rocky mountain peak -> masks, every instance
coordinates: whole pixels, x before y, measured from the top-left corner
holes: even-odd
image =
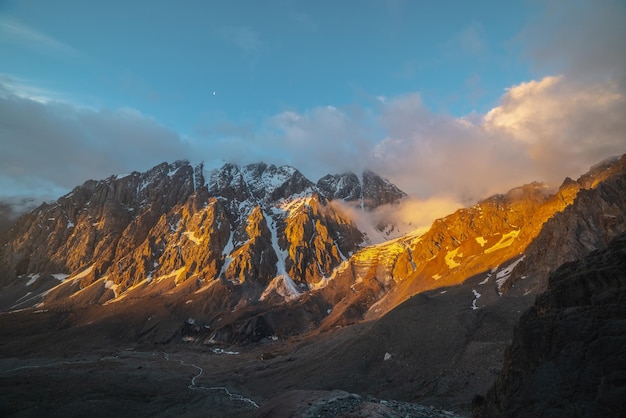
[[[622,171],[626,168],[626,156],[612,156],[592,166],[588,171],[588,172],[579,177],[577,181],[583,189],[588,189],[594,188],[599,183],[607,178],[616,174],[617,172]]]
[[[389,181],[381,177],[377,174],[369,170],[364,170],[360,179],[356,174],[349,172],[342,174],[329,174],[319,179],[317,183],[318,188],[324,196],[331,200],[336,199],[340,199],[346,202],[356,202],[366,209],[373,209],[382,205],[395,203],[407,195]]]
[[[343,174],[328,174],[318,180],[317,186],[320,191],[331,200],[336,199],[341,199],[345,201],[356,201],[360,199],[362,193],[360,181],[357,175],[353,173],[345,173]]]
[[[257,163],[240,167],[233,164],[226,164],[222,167],[212,172],[208,183],[209,193],[215,196],[219,196],[229,200],[235,200],[241,202],[251,198],[266,203],[274,202],[312,189],[314,185],[293,167],[285,166],[278,167],[274,165],[268,165],[264,163]]]

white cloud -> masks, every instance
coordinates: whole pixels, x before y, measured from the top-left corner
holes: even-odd
[[[564,77],[547,77],[541,80],[520,84],[509,89],[502,98],[500,105],[488,112],[482,120],[469,120],[433,114],[423,104],[419,96],[415,94],[397,98],[389,102],[382,115],[382,123],[386,128],[388,136],[374,148],[379,171],[395,180],[407,191],[424,198],[436,195],[442,191],[453,193],[460,200],[468,202],[492,193],[503,192],[522,183],[538,180],[558,185],[565,177],[580,175],[593,164],[608,156],[626,152],[626,122],[623,117],[626,112],[626,99],[613,83],[585,84],[570,82]]]
[[[538,177],[553,182],[559,181],[565,176],[575,176],[580,174],[592,164],[610,155],[626,152],[626,142],[624,138],[626,131],[626,98],[614,82],[601,82],[584,84],[569,80],[564,77],[547,77],[541,80],[521,84],[510,89],[504,97],[500,106],[490,111],[484,118],[484,127],[492,135],[497,135],[523,144],[523,150],[536,168]]]
[[[30,190],[40,194],[58,194],[58,190],[71,188],[87,179],[146,169],[160,162],[186,158],[196,161],[218,159],[242,164],[263,161],[268,163],[293,165],[313,181],[328,173],[357,172],[369,168],[390,179],[420,202],[440,198],[448,202],[469,204],[480,198],[535,180],[545,180],[557,186],[566,176],[576,177],[593,164],[609,156],[626,152],[625,131],[626,99],[614,82],[583,83],[561,76],[545,78],[511,87],[504,94],[499,105],[482,117],[458,118],[434,113],[427,108],[418,93],[393,97],[377,103],[377,111],[320,106],[305,112],[286,111],[269,118],[260,129],[232,124],[225,124],[203,135],[183,139],[158,122],[134,109],[94,110],[56,101],[39,102],[28,96],[13,94],[10,85],[0,85],[0,127],[3,143],[0,158],[0,179],[5,196],[8,190]]]
[[[52,101],[59,101],[65,99],[66,95],[52,89],[43,87],[40,85],[36,85],[29,81],[12,75],[0,73],[0,95],[10,95],[12,94],[22,98],[36,101],[43,104]]]
[[[305,112],[285,111],[266,119],[259,129],[237,129],[237,124],[223,123],[216,127],[201,132],[192,142],[195,155],[219,154],[220,158],[240,164],[244,164],[262,161],[268,163],[293,165],[314,182],[325,174],[349,171],[359,172],[371,165],[371,148],[375,138],[370,126],[373,116],[351,113],[333,106],[320,106]]]
[[[66,54],[74,54],[78,52],[67,44],[55,38],[24,24],[17,19],[5,17],[0,19],[0,38],[7,42],[15,43],[19,45],[37,49],[42,52],[60,52]]]
[[[172,161],[189,155],[186,144],[182,142],[177,134],[164,127],[151,118],[133,109],[95,110],[55,101],[40,101],[12,93],[11,86],[3,85],[0,89],[0,138],[2,142],[2,152],[0,156],[0,181],[3,195],[37,195],[42,198],[57,197],[63,191],[67,191],[90,178],[98,179],[135,170],[144,170],[163,161]]]

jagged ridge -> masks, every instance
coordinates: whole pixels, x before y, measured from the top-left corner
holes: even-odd
[[[294,168],[257,164],[240,167],[229,163],[206,176],[201,165],[194,167],[187,163],[162,164],[144,173],[87,182],[51,205],[44,205],[19,221],[2,239],[1,258],[5,272],[20,276],[4,289],[19,289],[9,309],[35,304],[38,294],[45,294],[44,304],[104,304],[165,294],[178,310],[203,319],[209,332],[184,325],[182,331],[188,341],[254,341],[274,335],[286,336],[317,328],[327,329],[381,316],[417,292],[458,284],[474,275],[485,275],[480,283],[501,294],[508,291],[512,283],[523,278],[528,246],[562,214],[568,218],[583,216],[565,211],[586,188],[602,195],[623,194],[624,164],[625,156],[581,177],[578,181],[567,180],[553,196],[542,183],[533,183],[490,198],[436,221],[427,234],[409,236],[362,249],[363,235],[332,199],[355,199],[379,189],[381,198],[370,203],[396,202],[404,194],[371,173],[364,173],[362,186],[355,175],[326,176],[315,185]],[[594,229],[601,240],[624,229],[623,207],[618,199],[613,206],[600,205],[599,217],[613,216],[608,228]],[[51,273],[70,275],[60,286]],[[584,211],[596,210],[591,202]]]

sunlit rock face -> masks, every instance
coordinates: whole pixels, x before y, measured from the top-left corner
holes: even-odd
[[[593,250],[605,247],[614,238],[626,230],[626,158],[623,157],[617,160],[610,160],[595,166],[576,182],[567,179],[560,188],[554,204],[560,206],[567,201],[574,202],[554,215],[543,227],[537,237],[528,247],[525,252],[526,256],[516,270],[516,275],[503,286],[508,292],[514,285],[518,291],[538,293],[546,291],[549,274],[564,263],[580,259]],[[523,276],[528,280],[519,280]]]
[[[144,173],[135,172],[122,178],[114,176],[102,181],[89,180],[52,204],[44,204],[19,220],[9,232],[3,236],[4,247],[2,258],[10,272],[20,275],[32,273],[74,273],[93,265],[92,273],[81,279],[83,285],[108,271],[118,255],[140,245],[156,225],[162,214],[170,211],[181,201],[188,199],[194,192],[194,172],[191,166],[181,162],[168,165],[164,163]]]
[[[461,283],[471,277],[480,275],[482,285],[492,289],[501,295],[510,292],[520,295],[537,294],[545,285],[547,275],[565,261],[576,259],[594,249],[603,247],[616,235],[626,230],[626,179],[626,157],[592,168],[577,181],[567,179],[555,193],[551,194],[543,183],[532,183],[486,199],[469,208],[461,209],[446,217],[435,221],[429,231],[417,236],[408,235],[398,239],[360,250],[336,271],[328,287],[321,292],[329,303],[336,305],[328,326],[345,323],[346,317],[374,319],[381,316],[411,296],[424,291]]]
[[[88,181],[54,203],[43,205],[22,219],[3,237],[2,264],[8,276],[49,275],[68,277],[75,286],[67,285],[63,296],[93,285],[115,290],[104,292],[113,299],[131,290],[166,281],[176,286],[193,278],[200,287],[218,279],[234,285],[248,285],[252,300],[260,297],[267,286],[274,281],[285,281],[283,296],[289,299],[309,290],[311,284],[323,282],[338,264],[363,244],[363,236],[349,218],[296,169],[259,163],[241,167],[230,164],[207,174],[201,165],[193,166],[185,162],[164,163],[144,173],[116,176],[100,181]],[[74,303],[93,302],[82,298],[73,298]],[[106,299],[101,292],[97,292],[99,303]]]

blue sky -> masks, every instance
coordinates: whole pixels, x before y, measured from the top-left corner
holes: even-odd
[[[618,1],[499,2],[423,1],[184,1],[8,1],[0,2],[0,111],[0,144],[5,151],[0,159],[0,194],[7,196],[45,195],[53,197],[88,179],[134,170],[144,170],[157,163],[182,158],[209,161],[218,160],[245,163],[259,160],[296,166],[314,180],[327,172],[374,168],[422,199],[449,192],[456,201],[467,201],[530,180],[558,181],[565,175],[576,175],[602,155],[624,152],[623,126],[617,117],[600,121],[597,110],[616,116],[623,110],[625,5]],[[584,120],[589,134],[586,138],[562,138],[570,120]],[[568,163],[557,164],[546,153],[562,152]],[[499,175],[479,173],[491,166]]]
[[[45,88],[67,94],[67,98],[83,105],[101,108],[131,107],[153,116],[182,134],[192,134],[197,127],[224,120],[257,123],[264,118],[288,109],[304,110],[321,105],[341,106],[370,101],[377,96],[392,96],[418,90],[433,109],[461,116],[474,110],[483,111],[496,104],[504,88],[529,77],[528,66],[520,59],[515,37],[522,29],[531,7],[525,3],[509,4],[502,3],[368,1],[360,3],[328,1],[317,2],[253,1],[175,3],[168,1],[61,2],[10,2],[4,6],[5,38],[2,48],[3,72],[40,83]],[[9,24],[22,31],[12,41],[6,33]]]

